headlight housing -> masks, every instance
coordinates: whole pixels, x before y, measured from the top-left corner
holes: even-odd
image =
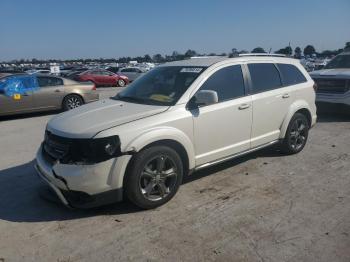
[[[66,138],[55,135],[47,131],[45,135],[45,139],[43,143],[43,150],[45,154],[49,155],[53,161],[59,160],[58,161],[63,164],[93,164],[105,161],[118,156],[122,155],[120,147],[120,140],[118,136],[113,136],[101,138],[89,139],[78,139]]]
[[[76,141],[73,144],[70,151],[71,160],[74,162],[82,162],[86,164],[92,164],[105,161],[110,159],[121,155],[120,146],[120,141],[118,136],[110,136],[110,137],[91,139],[84,139]]]

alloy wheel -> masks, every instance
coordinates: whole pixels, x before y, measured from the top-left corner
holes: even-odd
[[[73,96],[74,97],[69,97],[67,100],[67,105],[68,109],[73,109],[77,107],[81,106],[81,102],[77,97]]]
[[[141,192],[145,198],[151,201],[157,201],[162,199],[168,196],[175,188],[178,174],[176,168],[174,161],[170,157],[163,155],[159,155],[147,162],[143,169],[142,173],[140,177],[139,185]]]
[[[296,119],[295,122],[294,122],[290,132],[290,145],[293,150],[297,151],[304,146],[307,136],[307,124],[301,119]]]

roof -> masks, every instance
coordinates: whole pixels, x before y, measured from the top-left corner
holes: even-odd
[[[227,57],[202,57],[198,58],[193,58],[185,60],[176,61],[170,62],[163,64],[166,66],[191,66],[208,67],[214,64],[228,59]]]
[[[260,61],[258,60],[264,61],[268,60],[272,61],[276,63],[295,63],[300,61],[298,60],[293,58],[276,56],[272,55],[270,56],[266,55],[262,56],[258,56],[252,55],[253,56],[246,55],[245,56],[233,57],[234,58],[222,57],[208,57],[192,58],[190,59],[171,62],[166,63],[161,66],[189,66],[208,67],[214,64],[224,61],[233,61],[231,62],[238,61]]]

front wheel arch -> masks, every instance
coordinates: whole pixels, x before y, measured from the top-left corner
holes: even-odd
[[[135,153],[138,153],[142,151],[151,147],[158,146],[166,146],[171,148],[176,151],[179,155],[182,161],[183,165],[184,175],[188,174],[190,170],[189,169],[189,157],[187,152],[183,145],[177,141],[169,139],[162,139],[164,140],[159,140],[148,144],[144,146],[139,150]],[[134,156],[129,160],[125,173],[127,174],[130,169],[131,165],[133,164],[133,160]],[[125,183],[126,181],[127,180],[123,179],[123,184],[125,188]]]

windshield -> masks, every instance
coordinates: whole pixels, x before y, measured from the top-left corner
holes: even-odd
[[[350,68],[350,55],[338,55],[328,63],[325,67],[327,69],[344,68]]]
[[[194,81],[205,69],[204,67],[194,67],[172,66],[162,66],[153,69],[141,77],[136,80],[129,86],[112,99],[114,99],[137,103],[157,105],[165,105],[167,106],[174,105]]]

